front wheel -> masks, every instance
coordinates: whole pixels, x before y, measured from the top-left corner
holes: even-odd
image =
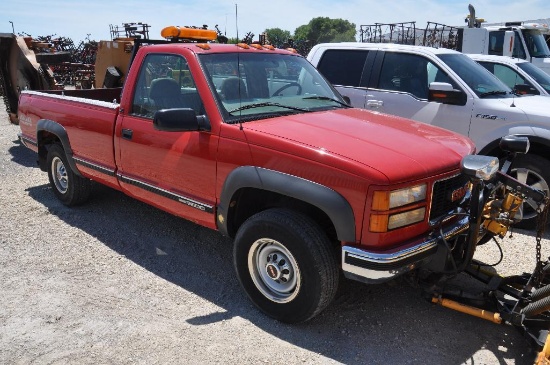
[[[515,157],[511,166],[509,175],[516,179],[522,183],[534,188],[544,191],[548,195],[550,192],[550,161],[537,155],[526,154],[524,155],[518,155]],[[534,228],[536,225],[538,205],[533,201],[529,199],[525,199],[523,206],[523,220],[515,225],[522,228]]]
[[[237,234],[234,247],[234,263],[239,281],[253,303],[268,315],[278,320],[289,323],[303,322],[315,316],[328,306],[334,297],[338,286],[338,267],[331,242],[319,226],[306,216],[286,209],[270,209],[252,216],[242,225]]]
[[[50,185],[58,199],[66,206],[72,206],[80,204],[86,201],[89,197],[92,188],[92,184],[90,180],[77,175],[73,172],[68,163],[66,155],[63,149],[60,145],[54,144],[49,148],[47,158],[47,168]]]

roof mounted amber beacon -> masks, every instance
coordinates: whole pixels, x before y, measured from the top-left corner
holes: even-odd
[[[175,26],[169,26],[161,29],[161,36],[164,38],[174,40],[202,41],[213,41],[217,39],[217,30],[210,30],[202,28],[183,27]]]

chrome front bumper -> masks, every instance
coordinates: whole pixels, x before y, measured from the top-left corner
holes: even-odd
[[[345,275],[348,278],[368,283],[379,283],[388,281],[397,276],[414,269],[429,261],[436,252],[439,244],[443,237],[448,240],[467,231],[469,227],[469,217],[464,217],[455,223],[443,228],[442,232],[438,231],[433,235],[424,240],[416,241],[408,244],[406,248],[396,249],[386,252],[371,252],[356,247],[344,246],[342,249],[342,268]]]

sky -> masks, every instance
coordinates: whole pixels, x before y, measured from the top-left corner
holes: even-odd
[[[416,27],[423,29],[428,21],[461,27],[468,12],[468,2],[451,0],[447,1],[424,0],[408,1],[336,0],[236,0],[232,1],[212,0],[148,0],[118,0],[114,1],[98,0],[85,1],[77,0],[0,0],[0,33],[29,34],[34,37],[51,35],[69,37],[76,43],[87,38],[98,41],[111,39],[110,25],[121,27],[123,23],[140,22],[149,24],[150,39],[160,39],[160,31],[167,26],[201,26],[205,24],[212,30],[216,24],[225,36],[243,38],[247,32],[255,33],[254,39],[267,28],[280,28],[294,33],[295,29],[316,17],[341,18],[355,24],[357,29],[361,26],[377,23],[416,22]],[[485,0],[471,3],[475,8],[477,17],[483,18],[489,23],[550,18],[550,0]]]

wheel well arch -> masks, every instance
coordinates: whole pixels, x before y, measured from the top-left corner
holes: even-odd
[[[233,238],[239,227],[249,217],[260,211],[275,207],[286,207],[296,210],[313,218],[325,231],[331,239],[349,242],[355,242],[355,222],[353,210],[345,198],[337,192],[323,185],[295,176],[268,169],[252,166],[241,166],[231,172],[225,182],[220,197],[218,208],[217,222],[219,231]]]
[[[68,135],[64,127],[55,121],[44,119],[40,119],[37,124],[37,130],[38,160],[40,169],[43,171],[47,171],[47,162],[48,146],[55,144],[61,144],[65,152],[69,166],[74,173],[79,176],[82,176],[79,171],[73,158],[73,152],[70,144]]]
[[[306,215],[313,219],[325,232],[331,241],[336,241],[338,238],[334,224],[326,213],[319,208],[311,204],[295,198],[275,192],[254,188],[248,187],[237,190],[231,199],[232,201],[228,214],[228,219],[227,226],[228,234],[233,238],[236,234],[238,229],[248,218],[261,211],[272,208],[286,208]]]

